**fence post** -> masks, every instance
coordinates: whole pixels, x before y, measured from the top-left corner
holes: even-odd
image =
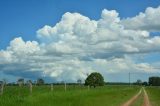
[[[51,91],[53,91],[53,84],[51,84]]]
[[[67,89],[66,85],[67,86],[65,81],[65,92]]]
[[[88,84],[88,87],[87,85],[89,91],[90,87]]]
[[[30,94],[32,94],[32,82],[30,80],[29,82]]]
[[[4,86],[4,82],[2,82],[1,86],[1,90],[0,95],[3,95]]]

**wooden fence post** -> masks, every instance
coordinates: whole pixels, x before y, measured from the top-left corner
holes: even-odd
[[[90,87],[88,84],[88,87],[87,85],[89,91]]]
[[[0,94],[1,95],[3,95],[4,86],[4,82],[2,82],[1,87],[0,91],[1,89]]]
[[[30,94],[32,94],[32,82],[30,80],[29,82]]]
[[[51,91],[53,91],[53,84],[51,84]]]
[[[65,85],[65,92],[67,89],[66,81],[64,85]]]

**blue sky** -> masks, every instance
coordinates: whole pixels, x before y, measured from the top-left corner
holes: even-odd
[[[132,17],[136,15],[140,12],[144,12],[144,10],[148,7],[155,7],[159,6],[160,2],[159,0],[128,0],[124,0],[120,1],[114,0],[100,0],[102,1],[96,0],[68,0],[70,1],[62,0],[27,0],[29,1],[23,0],[17,0],[13,1],[9,0],[1,0],[0,3],[0,11],[1,15],[0,20],[1,25],[0,28],[1,29],[0,33],[0,37],[1,41],[0,44],[0,48],[2,49],[6,48],[11,40],[16,37],[21,36],[26,40],[35,40],[36,38],[36,31],[43,26],[47,24],[52,26],[56,24],[61,18],[62,15],[66,12],[77,12],[96,20],[100,18],[100,14],[102,10],[106,8],[110,10],[114,9],[118,11],[121,18]]]
[[[13,0],[15,1],[7,0],[0,0],[0,47],[0,57],[2,58],[0,64],[1,73],[0,77],[3,78],[4,77],[8,79],[16,79],[20,77],[24,77],[29,79],[34,79],[35,74],[34,70],[39,73],[37,77],[42,77],[44,74],[49,80],[51,79],[55,81],[65,80],[68,81],[75,81],[75,77],[84,79],[85,75],[79,73],[89,73],[93,71],[84,72],[85,68],[89,70],[97,70],[105,75],[105,79],[109,81],[119,81],[118,78],[111,78],[110,73],[122,73],[114,71],[119,68],[123,71],[124,75],[130,71],[129,68],[139,66],[145,68],[142,70],[147,70],[147,67],[152,67],[155,72],[158,72],[153,68],[160,64],[159,61],[160,57],[159,50],[159,37],[160,33],[159,26],[159,22],[152,23],[152,18],[154,20],[159,18],[155,15],[159,13],[160,0],[123,0],[119,1],[115,0]],[[89,28],[90,26],[78,26],[71,32],[74,32],[73,36],[69,37],[68,33],[71,34],[70,32],[64,32],[67,30],[63,26],[66,22],[73,24],[66,18],[73,18],[73,22],[77,18],[82,18],[81,20],[87,21],[87,24],[95,25],[96,24],[95,28]],[[102,25],[105,33],[113,35],[113,37],[108,36],[104,35],[102,38],[107,40],[102,41],[101,38],[97,38],[95,42],[90,41],[91,38],[87,36],[79,40],[80,42],[79,44],[75,43],[77,39],[73,42],[74,38],[70,41],[65,40],[73,37],[77,37],[87,34],[84,32],[83,34],[83,28],[87,29],[86,31],[94,30],[92,33],[88,32],[92,37],[93,33],[103,35],[101,31],[98,32],[93,32],[99,30],[102,27]],[[22,60],[23,55],[30,61],[38,61],[40,65],[51,60],[47,60],[46,58],[53,57],[52,62],[47,64],[43,67],[39,67],[33,68],[38,65],[28,64],[25,68],[21,68],[27,63],[26,59]],[[89,51],[93,52],[90,55],[86,49],[91,47],[89,46],[83,45],[82,39],[86,40],[87,44],[89,43],[102,42],[99,44],[100,45],[96,45]],[[130,41],[124,40],[125,44],[121,43],[123,38],[124,33],[130,33],[133,36],[125,35],[132,38],[136,41],[128,43],[126,43]],[[76,74],[78,72],[74,72],[70,79],[65,77],[78,67],[75,64],[76,62],[80,64],[81,71]],[[66,65],[53,68],[56,65],[62,64],[66,64],[68,59],[70,61],[76,61],[71,64],[69,69]],[[119,66],[114,63],[119,62],[130,63],[129,65],[130,67],[123,66]],[[29,59],[30,55],[29,53],[36,56],[41,56],[42,59]],[[53,63],[57,63],[50,67],[54,70],[50,70],[46,67]],[[116,30],[117,26],[123,26],[126,30],[121,29],[117,29]],[[110,48],[100,49],[105,45],[112,47]],[[54,33],[54,26],[56,30],[57,29],[61,30],[61,31]],[[127,76],[121,81],[128,81]],[[140,12],[146,17],[141,17]],[[72,45],[80,45],[82,46],[75,47]],[[101,52],[95,52],[98,48]],[[84,64],[89,64],[90,67],[85,66]],[[57,23],[61,23],[61,25],[56,26]],[[85,47],[81,50],[78,49],[84,46]],[[10,67],[13,69],[6,69],[6,67]],[[57,62],[57,57],[61,63]],[[146,38],[139,37],[144,35]],[[152,8],[147,10],[148,6]],[[109,19],[110,17],[112,22],[110,23]],[[135,80],[140,77],[135,77],[134,81]],[[152,10],[156,12],[152,14]],[[62,19],[63,15],[66,19]],[[69,15],[64,13],[69,12]],[[117,33],[112,33],[117,30]],[[111,68],[106,69],[106,66]],[[110,69],[110,72],[105,72]],[[64,37],[61,38],[62,33]],[[25,51],[21,49],[26,48]],[[30,52],[26,50],[31,49]],[[80,25],[84,22],[77,24]],[[106,27],[107,24],[110,24],[110,25]],[[137,42],[141,43],[136,45]],[[117,42],[114,42],[115,38]],[[71,44],[66,42],[72,42]],[[64,45],[68,45],[65,48]],[[142,59],[138,58],[142,56]],[[39,62],[39,61],[43,60],[43,62]],[[16,67],[22,67],[20,68],[14,68]],[[108,76],[111,79],[107,79]],[[141,80],[147,80],[145,78]],[[42,54],[36,53],[41,52]],[[78,13],[78,15],[73,13]],[[140,24],[137,22],[142,22]],[[123,34],[121,36],[121,31]],[[102,45],[101,44],[102,43],[106,43]],[[119,47],[118,45],[123,45]],[[46,52],[43,54],[44,50]],[[17,64],[22,62],[22,64]],[[73,50],[73,48],[77,48]],[[15,59],[16,61],[12,61]],[[87,17],[88,19],[84,18]]]

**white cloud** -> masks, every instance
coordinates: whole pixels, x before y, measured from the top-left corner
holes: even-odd
[[[145,62],[141,63],[137,63],[131,58],[133,54],[134,55],[148,54],[160,51],[160,37],[157,36],[153,37],[150,36],[148,31],[141,30],[141,27],[139,30],[135,30],[135,28],[127,29],[124,23],[126,20],[120,20],[118,12],[114,10],[108,11],[110,10],[103,9],[100,20],[92,20],[87,17],[82,15],[78,13],[70,13],[68,12],[63,15],[61,21],[54,26],[50,26],[46,25],[42,28],[37,31],[37,37],[40,41],[39,43],[36,41],[24,41],[21,37],[13,39],[10,43],[6,50],[0,50],[0,70],[7,74],[15,75],[30,78],[44,76],[51,78],[57,81],[75,81],[79,78],[85,79],[87,73],[90,73],[94,71],[98,71],[104,74],[113,73],[117,73],[133,71],[140,72],[148,72],[149,70],[150,64]],[[155,72],[155,70],[151,70],[151,72]],[[146,14],[149,10],[146,10]],[[126,19],[127,22],[130,19]]]
[[[154,8],[150,7],[147,8],[144,13],[140,12],[139,15],[138,15],[134,17],[128,18],[121,21],[123,22],[121,22],[124,26],[125,28],[130,29],[140,30],[155,31],[160,31],[160,24],[159,20],[160,14],[160,5],[158,8]]]
[[[47,44],[47,46],[49,42],[50,47],[48,48],[52,47],[56,49],[52,49],[54,50],[62,52],[62,50],[66,51],[74,53],[78,51],[78,53],[81,52],[88,54],[92,53],[91,54],[99,52],[116,52],[114,51],[121,52],[127,52],[131,53],[140,52],[152,52],[153,49],[147,41],[148,40],[150,40],[149,32],[141,30],[136,31],[134,30],[130,30],[124,29],[123,25],[119,24],[121,23],[120,17],[119,19],[118,14],[114,9],[110,11],[105,9],[102,12],[102,17],[99,21],[91,20],[87,17],[81,15],[77,13],[67,13],[63,15],[61,21],[58,23],[53,27],[48,26],[41,29],[37,31],[38,37],[42,42]],[[159,46],[154,44],[157,49],[157,47],[156,46],[160,47]],[[43,39],[49,39],[45,42],[46,40]]]
[[[16,38],[10,42],[10,46],[7,48],[7,50],[15,53],[18,54],[22,55],[23,53],[23,55],[28,54],[28,55],[35,54],[40,51],[40,48],[38,42],[34,41],[31,42],[31,41],[24,42],[22,38],[20,37],[18,38]]]
[[[1,59],[0,57],[0,63],[3,63],[1,64],[6,63],[13,61],[12,60],[12,56],[10,52],[6,51],[2,51],[4,50],[0,51],[0,55]]]
[[[118,13],[114,10],[110,10],[110,11],[106,9],[105,8],[102,12],[101,16],[104,22],[105,20],[105,23],[116,23],[120,22],[120,18],[118,17],[119,13]]]

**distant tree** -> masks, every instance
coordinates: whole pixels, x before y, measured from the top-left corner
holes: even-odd
[[[94,72],[92,73],[87,77],[85,81],[85,85],[89,85],[91,87],[92,85],[95,89],[96,86],[103,86],[104,84],[104,80],[103,76],[99,73],[98,72]]]
[[[37,85],[37,81],[36,80],[32,82],[34,83],[32,84]]]
[[[149,85],[156,86],[160,86],[160,77],[149,77]]]
[[[142,85],[144,86],[148,86],[148,83],[147,82],[143,82]]]
[[[31,80],[27,80],[27,82],[26,82],[28,85],[33,83],[32,82]]]
[[[142,82],[139,78],[136,83],[136,85],[142,85]]]
[[[60,84],[64,84],[65,82],[66,81],[61,81]]]
[[[42,78],[38,78],[37,81],[37,85],[43,85],[45,83],[43,79]]]
[[[77,82],[80,86],[82,84],[82,80],[80,79],[78,79]]]
[[[3,83],[3,81],[0,81],[0,87]]]
[[[18,85],[21,87],[23,84],[24,86],[24,80],[25,79],[21,78],[17,80]]]

